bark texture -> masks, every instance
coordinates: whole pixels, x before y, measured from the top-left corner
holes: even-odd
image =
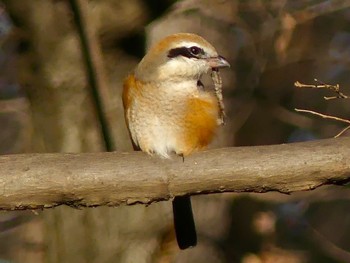
[[[342,138],[281,145],[225,148],[202,152],[189,157],[183,162],[181,158],[174,156],[172,160],[164,160],[146,155],[140,152],[134,153],[96,153],[74,154],[36,154],[0,156],[1,169],[0,174],[0,208],[8,210],[17,209],[25,209],[48,208],[63,204],[74,207],[84,206],[91,207],[104,205],[113,206],[124,204],[150,204],[154,202],[168,200],[177,195],[229,192],[258,192],[277,191],[283,193],[290,193],[296,191],[312,190],[322,185],[331,184],[344,184],[350,181],[350,138]]]

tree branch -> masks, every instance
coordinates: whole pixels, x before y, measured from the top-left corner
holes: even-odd
[[[0,209],[7,210],[48,208],[64,204],[73,207],[130,204],[149,204],[153,202],[169,200],[176,195],[230,192],[260,192],[275,191],[286,193],[297,191],[310,190],[325,184],[344,184],[350,181],[350,138],[329,139],[310,142],[267,146],[225,148],[201,152],[185,158],[184,163],[180,157],[175,157],[171,160],[163,160],[156,157],[151,157],[141,152],[125,153],[43,154],[29,154],[0,156]]]
[[[299,112],[308,113],[321,117],[325,119],[330,119],[345,123],[350,124],[350,120],[345,119],[334,116],[324,114],[310,110],[300,109],[295,108],[295,111]]]
[[[337,96],[325,96],[324,98],[325,100],[342,99],[349,99],[350,97],[341,92],[339,84],[333,85],[327,84],[322,82],[315,78],[314,81],[317,83],[322,83],[320,84],[304,84],[297,81],[294,84],[295,87],[300,88],[305,88],[320,89],[324,89],[329,90],[337,94]]]

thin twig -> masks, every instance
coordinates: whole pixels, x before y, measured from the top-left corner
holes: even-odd
[[[326,119],[330,119],[338,121],[345,123],[350,124],[350,120],[345,119],[329,115],[327,115],[313,111],[309,110],[299,109],[295,108],[295,111],[300,112],[308,113],[319,116]],[[333,137],[336,138],[340,136],[349,129],[350,129],[350,125],[349,125],[341,131],[336,135]]]
[[[322,89],[326,89],[334,92],[338,95],[336,96],[326,97],[325,95],[324,99],[327,100],[336,99],[340,98],[345,99],[349,99],[350,97],[341,92],[339,84],[333,85],[327,84],[315,78],[314,80],[317,84],[304,84],[298,81],[294,82],[294,86],[298,88],[305,88]],[[350,124],[350,121],[345,119],[329,115],[327,115],[313,111],[309,110],[299,109],[294,109],[298,112],[301,112],[308,113],[319,116],[323,118],[330,119],[338,121],[345,123]],[[336,138],[340,136],[345,132],[350,129],[350,125],[340,131],[337,135],[333,136]]]
[[[335,136],[334,137],[334,138],[338,138],[340,136],[348,130],[350,129],[350,125],[348,126],[341,131]]]
[[[346,95],[340,91],[340,87],[339,84],[333,85],[327,84],[315,78],[314,81],[317,83],[315,84],[304,84],[298,81],[297,80],[294,84],[295,87],[300,88],[305,88],[322,89],[326,89],[334,92],[338,95],[337,96],[333,96],[327,97],[329,96],[324,96],[325,101],[326,100],[337,99],[339,98],[344,99],[349,99],[350,97],[350,96]]]
[[[329,115],[327,115],[313,111],[309,110],[299,109],[295,108],[295,111],[300,112],[308,113],[319,116],[326,119],[331,119],[346,123],[350,124],[350,120],[345,119]]]

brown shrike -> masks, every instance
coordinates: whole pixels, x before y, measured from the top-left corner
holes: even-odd
[[[220,111],[217,98],[213,92],[206,91],[200,81],[201,76],[210,70],[230,66],[226,59],[220,56],[212,45],[198,35],[187,33],[179,33],[168,36],[151,48],[134,70],[124,81],[123,102],[126,121],[134,146],[150,155],[157,155],[163,158],[170,158],[169,154],[174,153],[178,155],[185,156],[204,148],[211,142],[220,123]],[[176,235],[179,247],[183,249],[196,245],[197,239],[190,198],[189,196],[179,196],[174,198],[173,203],[174,222]]]

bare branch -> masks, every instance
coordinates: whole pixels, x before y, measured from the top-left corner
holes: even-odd
[[[299,88],[303,88],[322,89],[326,89],[334,92],[338,95],[336,96],[329,96],[331,97],[325,96],[324,99],[326,100],[337,99],[341,98],[342,99],[349,99],[350,97],[341,92],[339,84],[333,85],[327,84],[322,82],[315,78],[314,81],[317,83],[321,83],[319,84],[304,84],[297,81],[294,84],[295,87]]]
[[[316,112],[311,110],[299,109],[295,108],[295,111],[300,112],[308,113],[319,116],[326,119],[330,119],[342,122],[349,124],[350,124],[350,120],[345,119],[334,116],[324,114]]]
[[[330,115],[326,115],[321,113],[309,110],[301,109],[297,109],[296,107],[295,111],[300,112],[308,113],[319,116],[326,119],[330,119],[338,121],[345,123],[350,124],[350,120],[345,119]],[[339,137],[348,130],[350,129],[350,125],[341,130],[338,134],[334,136],[334,138],[338,138]]]
[[[141,152],[125,153],[47,154],[32,154],[0,156],[0,209],[4,210],[49,208],[64,204],[74,207],[86,206],[91,207],[104,205],[113,206],[124,204],[151,204],[152,202],[169,200],[177,195],[217,193],[226,192],[259,192],[275,191],[286,193],[297,191],[310,190],[325,184],[344,184],[350,181],[350,138],[337,138],[310,142],[268,146],[224,148],[198,153],[186,158],[183,163],[182,158],[175,157],[171,160],[163,160],[156,157],[151,157]]]
[[[339,137],[348,130],[350,129],[350,125],[346,127],[342,130],[336,135],[335,134],[334,138],[338,138]]]
[[[325,95],[324,99],[327,100],[336,99],[341,98],[346,99],[350,98],[350,97],[341,92],[339,84],[334,85],[330,85],[322,82],[315,78],[314,81],[317,83],[321,83],[319,84],[304,84],[297,81],[294,83],[295,87],[302,88],[324,89],[327,89],[332,91],[336,93],[338,95],[336,96],[326,97]],[[309,110],[301,109],[295,109],[295,111],[300,112],[308,113],[319,116],[326,119],[330,119],[338,121],[345,123],[350,124],[350,120],[345,119],[341,118],[335,116],[327,115],[317,112]],[[336,138],[340,136],[349,129],[350,129],[350,126],[348,126],[342,130],[336,135],[333,137]]]

